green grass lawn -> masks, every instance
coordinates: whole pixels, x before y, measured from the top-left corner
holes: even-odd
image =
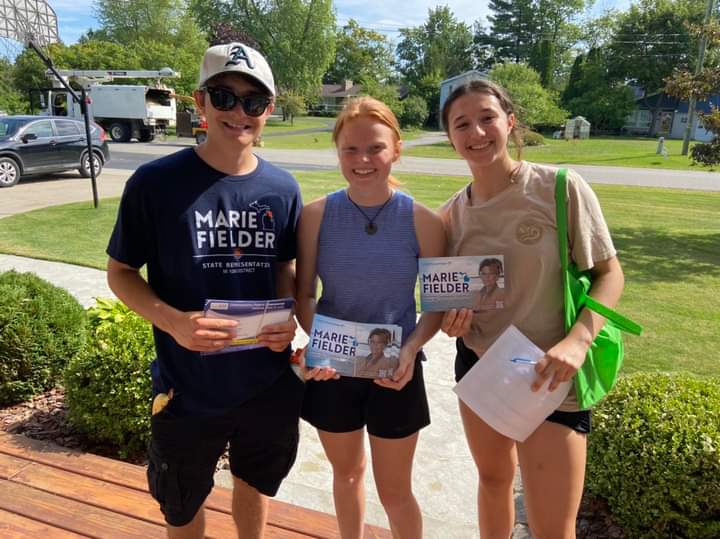
[[[657,140],[645,138],[613,137],[599,137],[585,140],[576,140],[572,141],[545,139],[545,145],[524,148],[522,154],[523,159],[548,164],[578,164],[685,170],[714,170],[709,168],[693,165],[689,157],[680,155],[682,140],[666,140],[665,146],[669,154],[667,158],[656,154]],[[443,142],[431,145],[408,148],[403,154],[418,157],[459,158],[448,142]],[[512,147],[510,152],[514,154]]]
[[[333,118],[302,116],[295,118],[292,124],[288,121],[283,121],[278,117],[272,117],[268,119],[263,130],[263,134],[277,134],[304,129],[323,128],[327,128],[334,122]]]
[[[281,149],[332,149],[334,146],[331,140],[331,132],[315,132],[295,135],[289,134],[285,136],[277,137],[263,137],[264,148]],[[402,140],[412,140],[422,135],[426,131],[418,130],[402,130]],[[266,127],[264,133],[268,132]]]
[[[710,353],[720,349],[720,303],[718,297],[720,279],[720,193],[598,185],[594,185],[611,228],[626,275],[626,288],[619,310],[642,324],[645,330],[643,337],[626,337],[627,359],[625,372],[642,371],[686,371],[699,375],[720,375],[720,363]],[[106,260],[104,252],[117,209],[118,199],[104,199],[96,211],[88,202],[52,207],[2,219],[0,229],[0,252],[103,268]],[[405,190],[430,207],[436,208],[464,184],[464,178],[414,175],[398,175]],[[345,182],[336,172],[303,172],[297,174],[306,201],[343,186]]]

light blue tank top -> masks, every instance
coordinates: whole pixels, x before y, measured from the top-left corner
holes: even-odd
[[[327,197],[319,234],[317,271],[322,283],[322,294],[317,306],[317,313],[354,322],[401,325],[403,342],[416,326],[416,306],[414,292],[418,268],[419,248],[413,218],[413,198],[397,190],[374,222],[378,228],[374,235],[367,234],[364,229],[368,221],[352,203],[344,189],[331,193]],[[372,219],[379,210],[379,206],[361,208]]]

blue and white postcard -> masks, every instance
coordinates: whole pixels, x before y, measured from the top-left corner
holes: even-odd
[[[206,300],[204,312],[206,317],[231,319],[238,322],[233,341],[230,345],[219,351],[203,354],[208,355],[260,348],[264,345],[258,343],[257,337],[263,327],[272,324],[285,322],[291,319],[294,302],[293,298],[281,298],[283,299],[263,300]]]
[[[437,257],[419,259],[419,278],[421,311],[445,311],[455,308],[470,308],[477,312],[494,310],[505,308],[504,256],[500,255],[481,256]]]
[[[314,317],[305,359],[306,367],[326,367],[333,368],[342,376],[366,378],[391,378],[399,364],[399,355],[402,339],[402,329],[399,325],[385,324],[370,324],[347,321],[316,314]]]

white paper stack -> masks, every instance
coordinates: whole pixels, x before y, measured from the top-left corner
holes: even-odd
[[[534,369],[536,363],[544,356],[544,352],[533,343],[512,324],[501,335],[453,389],[462,401],[482,419],[496,431],[519,442],[525,441],[556,408],[563,402],[572,384],[571,380],[560,384],[554,392],[548,391],[549,380],[536,392],[531,392],[531,386],[536,377]]]

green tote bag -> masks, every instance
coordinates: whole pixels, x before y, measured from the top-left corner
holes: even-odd
[[[564,301],[564,324],[566,334],[574,324],[581,309],[588,308],[605,317],[607,321],[593,342],[582,366],[577,372],[574,379],[577,399],[580,408],[584,410],[589,409],[605,397],[614,385],[623,361],[624,349],[622,338],[622,331],[640,336],[642,330],[641,326],[595,300],[587,294],[592,284],[590,271],[579,271],[576,265],[569,260],[567,221],[567,169],[561,168],[556,172],[556,217],[561,265],[563,277]]]

